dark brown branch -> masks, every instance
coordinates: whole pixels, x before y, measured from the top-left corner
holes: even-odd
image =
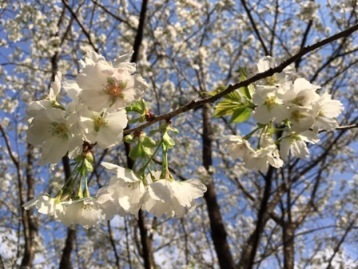
[[[254,263],[256,254],[260,240],[261,235],[263,231],[266,222],[265,220],[267,215],[269,211],[267,209],[269,205],[270,193],[271,195],[272,179],[274,170],[271,165],[265,177],[265,187],[259,210],[257,214],[257,218],[255,231],[250,237],[250,241],[248,247],[250,250],[249,255],[242,255],[240,260],[239,267],[240,269],[242,268],[246,269],[253,268]],[[247,253],[245,250],[243,253]]]
[[[148,235],[148,230],[145,223],[145,219],[144,214],[142,210],[139,210],[138,215],[138,226],[140,231],[142,250],[142,255],[144,262],[144,268],[147,269],[151,269],[155,268],[155,264],[152,247],[151,241]]]
[[[72,266],[71,259],[71,255],[73,248],[73,243],[76,237],[76,230],[73,230],[69,228],[67,230],[67,235],[65,245],[63,249],[59,267],[59,269],[69,269],[73,268]]]
[[[234,84],[229,85],[225,90],[213,96],[199,100],[194,100],[187,104],[177,109],[165,114],[158,116],[154,117],[151,121],[134,128],[123,131],[125,135],[135,132],[140,132],[145,128],[153,124],[162,120],[169,120],[174,117],[185,112],[201,107],[207,103],[213,103],[221,98],[226,95],[242,87],[245,87],[257,81],[271,76],[276,73],[282,72],[286,67],[295,62],[302,57],[307,54],[332,42],[337,40],[343,37],[347,37],[354,32],[358,30],[358,24],[357,24],[349,28],[330,37],[320,41],[312,45],[306,47],[302,49],[297,53],[277,66],[266,71],[255,75],[251,77],[244,81]]]
[[[144,26],[146,17],[146,13],[148,0],[143,0],[141,9],[138,27],[136,35],[135,40],[133,47],[133,52],[134,50],[131,60],[133,62],[137,62],[139,53],[139,50],[142,42],[144,30]]]
[[[71,269],[72,267],[71,259],[71,255],[73,248],[73,243],[76,237],[76,230],[69,228],[68,227],[67,232],[67,237],[65,243],[65,245],[62,252],[59,269]],[[65,182],[69,179],[71,175],[71,171],[70,164],[68,156],[64,156],[62,159],[63,166],[64,168],[65,178]]]
[[[274,20],[273,24],[271,37],[270,44],[270,51],[269,55],[273,56],[274,43],[276,30],[278,18],[279,12],[279,2],[280,1],[276,0],[275,9],[275,13]]]
[[[95,5],[101,8],[104,12],[112,17],[116,20],[122,23],[124,23],[131,28],[133,27],[128,23],[128,21],[123,19],[117,15],[112,12],[103,5],[98,2],[94,0],[91,1],[95,4],[93,5]]]
[[[111,226],[110,221],[107,221],[108,232],[110,244],[111,244],[115,257],[115,264],[117,269],[120,269],[120,261],[117,249],[116,250],[116,246],[113,238],[112,230]]]
[[[125,227],[124,225],[125,230],[126,240],[126,248],[128,263],[129,269],[133,269],[132,268],[131,253],[129,243],[129,239],[128,222],[126,216],[124,219]]]
[[[311,19],[307,25],[306,29],[303,36],[300,48],[302,49],[305,46],[308,36],[309,33],[313,23],[313,19],[312,21]],[[302,60],[302,58],[299,58],[295,63],[295,68],[298,69],[300,64]]]
[[[346,230],[344,234],[334,249],[333,253],[330,258],[327,265],[326,269],[331,269],[333,268],[332,265],[331,265],[334,258],[338,252],[345,239],[349,233],[353,226],[356,220],[357,219],[353,219],[350,223]]]
[[[35,256],[35,238],[38,232],[36,220],[32,214],[32,210],[25,210],[23,217],[25,218],[24,222],[27,224],[24,226],[25,244],[25,248],[23,258],[21,262],[21,268],[31,267]],[[28,201],[34,198],[34,191],[35,181],[33,177],[33,155],[32,151],[33,147],[29,143],[27,146],[27,158],[26,175],[27,193],[27,197],[26,197]]]
[[[265,52],[265,55],[269,55],[270,54],[269,51],[266,46],[263,39],[262,38],[260,33],[257,28],[256,24],[251,14],[251,12],[247,6],[245,0],[241,0],[241,2],[249,18],[251,24],[258,39],[259,39],[260,43],[262,46]]]
[[[79,19],[77,15],[69,5],[68,6],[67,0],[62,0],[62,2],[67,9],[68,9],[71,14],[71,15],[75,20],[79,26],[86,37],[89,43],[93,49],[94,51],[98,52],[98,50],[95,45],[92,41],[91,37],[89,33],[86,29],[82,23]]]
[[[14,164],[17,176],[18,191],[19,195],[19,199],[21,218],[18,220],[21,221],[23,227],[24,241],[24,254],[21,263],[21,267],[32,267],[32,263],[34,258],[34,251],[33,247],[32,240],[35,235],[36,231],[32,221],[29,222],[31,213],[25,210],[22,206],[24,204],[24,200],[22,195],[23,191],[23,184],[22,180],[20,162],[18,158],[14,154],[10,142],[10,140],[2,126],[0,124],[0,131],[4,139],[7,150],[11,160]]]

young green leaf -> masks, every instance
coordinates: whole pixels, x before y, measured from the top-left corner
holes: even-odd
[[[234,111],[230,120],[231,123],[238,123],[243,122],[249,119],[251,115],[251,109],[247,107],[242,107],[240,108],[239,108]]]

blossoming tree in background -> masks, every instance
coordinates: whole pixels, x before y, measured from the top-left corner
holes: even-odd
[[[356,3],[320,4],[312,2],[260,1],[256,3],[225,1],[216,2],[164,1],[114,4],[94,1],[73,2],[3,3],[1,23],[5,26],[0,36],[3,49],[1,56],[1,106],[3,118],[0,127],[3,143],[1,201],[4,207],[0,209],[3,220],[0,257],[2,266],[78,268],[204,268],[326,268],[341,266],[354,269],[356,256],[350,251],[355,239],[357,209],[353,199],[356,195],[355,150],[357,112],[355,98],[357,62],[356,33],[357,29]]]

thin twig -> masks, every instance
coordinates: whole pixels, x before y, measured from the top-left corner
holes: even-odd
[[[94,43],[92,41],[91,37],[89,33],[81,22],[78,18],[77,15],[69,5],[68,5],[66,0],[62,0],[62,2],[67,9],[68,9],[72,16],[75,20],[79,26],[82,30],[82,31],[86,37],[89,43],[93,49],[94,51],[98,52],[98,50]]]

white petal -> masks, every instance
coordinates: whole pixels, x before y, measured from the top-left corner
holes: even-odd
[[[114,164],[106,162],[102,162],[101,165],[103,166],[112,173],[115,173],[117,177],[117,178],[121,179],[126,182],[130,183],[139,181],[139,179],[131,169],[124,168]]]

